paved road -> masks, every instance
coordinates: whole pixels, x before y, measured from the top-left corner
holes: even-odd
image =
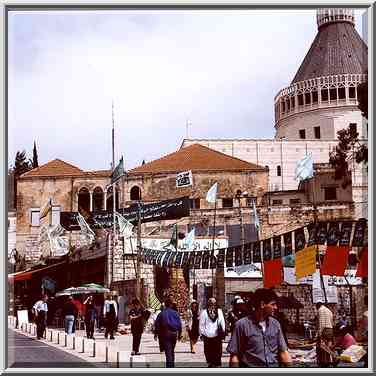
[[[52,368],[66,367],[70,368],[83,367],[95,367],[95,364],[88,362],[81,358],[77,357],[59,349],[49,345],[44,342],[31,338],[8,329],[8,368],[30,368],[34,367],[41,368],[45,367]]]

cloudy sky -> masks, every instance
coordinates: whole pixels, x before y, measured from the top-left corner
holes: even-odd
[[[112,100],[114,104],[115,138],[115,155],[117,160],[123,154],[127,169],[137,166],[144,160],[150,161],[177,150],[188,133],[188,138],[274,138],[274,97],[281,88],[289,85],[317,32],[315,10],[161,11],[95,11],[9,12],[8,49],[8,101],[9,107],[8,138],[9,164],[13,163],[16,151],[25,149],[31,157],[34,139],[37,143],[40,165],[58,157],[85,170],[110,169],[111,152]],[[357,31],[361,34],[361,13],[360,9],[356,14]]]

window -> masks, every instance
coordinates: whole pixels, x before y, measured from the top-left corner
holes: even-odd
[[[277,199],[272,201],[272,205],[278,206],[276,205],[282,205],[283,204],[283,200]]]
[[[313,103],[317,103],[318,101],[318,93],[317,91],[313,91],[312,94],[312,101]]]
[[[191,209],[200,209],[200,198],[195,198],[197,199],[190,199],[190,205]]]
[[[233,199],[231,198],[223,198],[222,200],[222,204],[223,208],[232,208],[233,206]]]
[[[324,190],[325,200],[335,200],[337,199],[336,192],[336,187],[325,187]]]
[[[305,93],[305,102],[306,104],[310,104],[311,102],[311,100],[310,93]]]
[[[54,225],[60,224],[60,206],[53,206],[52,209],[52,217],[51,224]]]
[[[321,137],[320,126],[316,126],[315,128],[314,126],[314,134],[316,139],[320,139]]]
[[[345,88],[342,87],[338,89],[338,93],[339,99],[345,99],[346,97]]]
[[[337,98],[337,90],[335,88],[331,88],[330,90],[329,88],[330,96],[330,100],[336,100]]]
[[[40,214],[40,209],[38,208],[32,208],[31,210],[30,208],[31,216],[30,220],[31,222],[31,226],[39,226],[40,224],[40,218],[39,220]]]
[[[257,200],[256,202],[256,197],[248,197],[246,203],[248,207],[252,207],[253,206],[253,202],[255,202],[256,205]]]
[[[322,91],[321,89],[321,95],[322,101],[328,101],[328,91],[327,89],[323,89]]]
[[[355,88],[353,87],[349,87],[349,97],[351,98],[355,98]]]
[[[141,200],[141,189],[137,186],[133,186],[130,191],[130,200],[134,201],[138,201]]]
[[[301,129],[300,131],[299,129],[299,135],[300,139],[304,139],[306,138],[306,134],[305,129]]]
[[[299,95],[298,96],[298,104],[299,106],[303,105],[303,95],[301,94]]]
[[[350,133],[353,134],[357,133],[357,124],[355,123],[350,123],[349,125]]]
[[[301,200],[298,198],[293,198],[295,199],[290,199],[290,205],[293,205],[300,204]]]
[[[281,176],[281,167],[279,164],[277,167],[277,176]]]

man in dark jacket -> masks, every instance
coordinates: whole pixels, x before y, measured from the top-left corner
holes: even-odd
[[[68,335],[73,333],[73,326],[78,314],[78,310],[73,302],[73,297],[70,295],[67,302],[64,304],[63,311],[63,315],[65,319],[65,331]]]
[[[136,298],[132,300],[132,304],[133,308],[129,311],[129,317],[131,324],[131,332],[133,337],[132,348],[132,355],[140,355],[139,351],[141,340],[142,335],[144,328],[144,310],[140,303],[140,301]]]
[[[181,340],[182,326],[181,321],[178,312],[172,308],[174,304],[170,298],[165,301],[165,309],[159,313],[155,323],[155,330],[157,334],[161,337],[166,358],[166,367],[174,367],[175,355],[174,351],[176,345],[177,339]]]

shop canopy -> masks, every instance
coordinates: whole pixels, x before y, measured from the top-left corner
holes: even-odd
[[[30,270],[27,270],[10,274],[8,274],[8,281],[10,282],[28,280],[32,279],[33,276],[37,273],[46,271],[63,264],[65,264],[65,260],[64,262],[62,262],[47,266],[42,268]]]

